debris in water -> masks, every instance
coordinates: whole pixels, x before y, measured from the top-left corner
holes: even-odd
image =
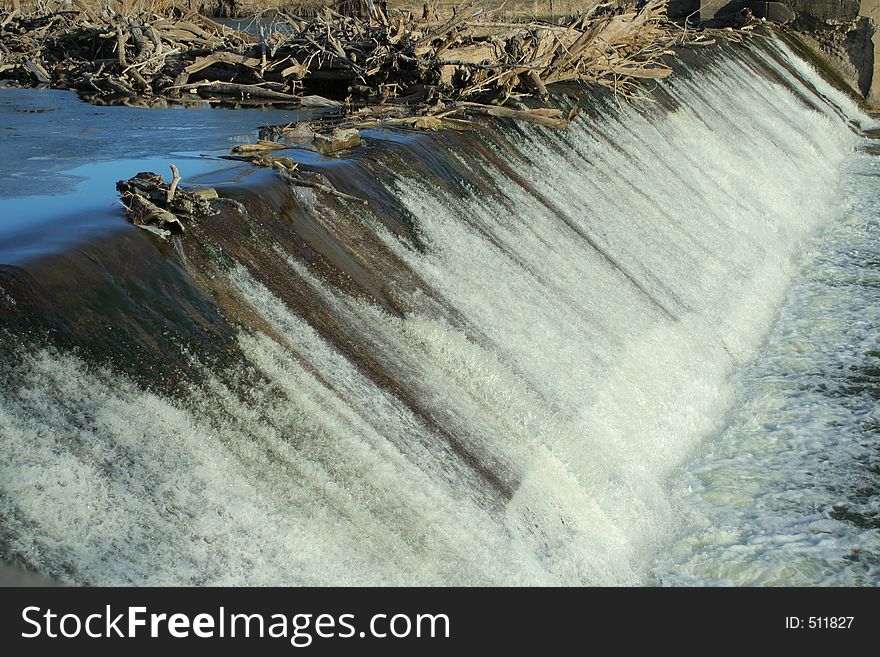
[[[328,133],[319,133],[314,135],[313,144],[316,150],[323,154],[328,154],[356,147],[361,144],[361,139],[359,131],[355,128],[335,128]]]
[[[265,140],[260,140],[253,144],[243,144],[236,146],[231,149],[232,153],[243,155],[257,153],[263,153],[269,151],[286,149],[291,146],[288,144]]]
[[[211,200],[218,197],[216,190],[203,189],[192,191],[178,189],[180,177],[176,166],[171,164],[173,178],[171,184],[167,184],[160,175],[150,172],[142,172],[127,180],[118,181],[116,186],[121,196],[121,202],[126,209],[129,220],[134,224],[164,238],[173,233],[180,234],[184,232],[185,222],[216,215],[219,212],[211,207]]]
[[[397,104],[397,118],[454,112],[499,116],[498,107],[525,96],[541,102],[549,98],[548,84],[574,82],[605,86],[624,98],[634,95],[636,80],[664,78],[672,72],[666,60],[675,45],[705,42],[702,33],[681,29],[667,20],[664,0],[606,2],[587,0],[582,13],[560,24],[543,21],[499,22],[475,0],[465,0],[446,22],[416,18],[411,12],[375,9],[360,11],[358,2],[349,3],[349,17],[328,9],[310,18],[297,18],[279,9],[271,27],[258,36],[219,24],[195,12],[175,7],[160,13],[155,9],[122,13],[107,6],[96,10],[78,2],[73,10],[13,12],[2,21],[3,47],[0,74],[21,84],[74,89],[102,98],[151,103],[196,97],[212,103],[225,97],[335,109],[345,117],[359,108]],[[510,116],[562,128],[567,124],[563,117],[544,117],[527,108],[516,108]],[[438,124],[430,119],[411,122],[416,129],[437,129]],[[371,114],[373,123],[383,119]]]

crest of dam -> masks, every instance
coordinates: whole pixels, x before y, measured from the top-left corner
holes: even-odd
[[[502,121],[436,133],[383,130],[366,131],[363,147],[337,161],[291,150],[302,169],[320,172],[340,191],[369,201],[364,204],[285,184],[269,169],[203,177],[220,195],[221,214],[187,227],[186,235],[164,242],[114,216],[115,226],[73,246],[0,266],[0,560],[62,581],[79,584],[323,584],[527,585],[645,584],[651,560],[680,522],[667,490],[670,477],[720,425],[733,399],[730,372],[753,359],[797,270],[791,262],[806,238],[840,214],[839,173],[874,123],[779,38],[756,37],[742,45],[719,45],[683,52],[671,77],[633,103],[571,87],[558,101],[584,110],[566,131]]]

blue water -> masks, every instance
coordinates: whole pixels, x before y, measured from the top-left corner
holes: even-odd
[[[0,88],[0,241],[0,261],[10,265],[56,249],[64,248],[99,232],[126,228],[114,183],[142,171],[154,171],[170,177],[169,163],[177,164],[185,183],[210,171],[242,169],[243,165],[220,159],[234,144],[254,142],[261,125],[290,123],[310,114],[294,110],[214,109],[205,104],[201,109],[179,107],[163,109],[89,105],[67,91]]]

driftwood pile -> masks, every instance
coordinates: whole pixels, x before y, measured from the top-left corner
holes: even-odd
[[[185,189],[179,187],[181,177],[175,164],[171,164],[172,180],[168,183],[158,174],[151,172],[142,172],[129,179],[117,181],[116,187],[130,223],[166,240],[172,235],[182,235],[190,223],[219,215],[218,205],[228,200],[220,197],[216,190],[210,187]],[[366,200],[346,194],[335,189],[320,172],[298,172],[298,164],[288,157],[274,153],[289,148],[291,144],[260,140],[256,144],[244,145],[234,148],[228,159],[247,161],[256,166],[272,168],[284,180],[295,187],[308,187],[341,198],[358,203],[367,204]],[[338,149],[354,147],[353,139],[359,141],[358,130],[343,130],[338,128],[333,130],[333,139],[327,139],[339,143]],[[313,139],[319,135],[312,133]]]
[[[211,201],[218,197],[216,191],[209,188],[188,191],[178,188],[180,177],[177,167],[171,164],[172,180],[170,184],[165,182],[160,175],[150,172],[142,172],[127,180],[119,181],[116,186],[121,196],[121,201],[131,222],[165,239],[172,234],[180,234],[184,232],[184,226],[187,221],[218,215],[219,211],[212,207]]]
[[[77,9],[30,16],[14,10],[0,22],[0,76],[26,85],[39,84],[82,91],[88,94],[129,98],[148,98],[154,96],[179,97],[187,70],[203,54],[217,53],[221,59],[244,51],[252,45],[252,39],[246,35],[222,26],[196,14],[185,16],[172,13],[166,16],[142,14],[123,16],[106,7],[98,14],[83,2],[75,0]]]
[[[348,113],[359,107],[393,104],[410,108],[410,115],[437,115],[453,109],[479,114],[507,114],[502,106],[512,97],[548,98],[548,85],[569,80],[602,85],[621,95],[631,94],[635,80],[663,78],[671,72],[663,58],[682,37],[682,31],[665,20],[666,1],[650,0],[640,5],[587,0],[584,14],[563,24],[493,22],[476,0],[466,0],[448,22],[426,22],[407,13],[376,10],[366,17],[347,17],[327,9],[322,15],[304,20],[281,12],[256,34],[231,29],[195,13],[121,15],[106,8],[99,14],[75,0],[76,9],[35,16],[13,12],[0,19],[0,76],[28,86],[40,84],[79,90],[102,98],[149,99],[221,98],[230,96],[268,103],[338,106]],[[551,125],[563,126],[567,119],[557,112],[518,110],[513,115]]]
[[[542,105],[554,83],[576,82],[605,86],[617,95],[631,97],[638,79],[662,79],[671,73],[667,58],[675,45],[712,43],[710,35],[685,31],[666,20],[666,0],[585,0],[582,14],[562,22],[498,22],[474,0],[465,0],[448,21],[438,21],[429,11],[420,19],[407,12],[386,11],[384,3],[371,0],[342,0],[336,8],[306,19],[278,11],[270,23],[261,23],[252,30],[236,30],[193,12],[173,8],[163,15],[145,12],[126,15],[77,0],[69,0],[70,9],[37,14],[14,11],[0,17],[0,78],[28,86],[44,85],[81,91],[91,102],[138,104],[227,100],[333,108],[335,120],[266,127],[257,144],[239,146],[226,157],[270,168],[292,185],[305,186],[355,202],[366,202],[335,190],[319,173],[303,172],[282,151],[295,146],[332,154],[360,144],[359,128],[381,124],[431,130],[466,122],[471,114],[509,117],[563,129],[575,115]],[[217,214],[217,191],[178,189],[180,178],[173,164],[170,184],[154,173],[142,173],[116,185],[131,222],[163,238],[183,231],[187,223]]]

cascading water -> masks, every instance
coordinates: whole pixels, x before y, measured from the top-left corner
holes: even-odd
[[[805,242],[857,211],[846,206],[863,127],[870,121],[779,42],[745,51],[703,56],[654,91],[656,103],[628,107],[597,97],[566,132],[510,124],[450,138],[374,135],[366,154],[353,164],[304,159],[348,192],[370,198],[368,206],[316,197],[311,190],[290,191],[266,175],[220,192],[230,199],[223,216],[169,249],[134,229],[108,243],[91,242],[53,265],[81,284],[76,299],[64,295],[70,284],[16,266],[0,274],[0,318],[7,355],[0,366],[0,542],[7,560],[79,584],[635,584],[653,582],[735,581],[748,566],[718,574],[730,544],[711,536],[712,513],[684,494],[692,467],[707,469],[756,447],[725,438],[750,411],[739,389],[788,330],[773,323],[790,285],[811,262],[800,255]],[[714,567],[694,567],[687,552],[701,540]]]

